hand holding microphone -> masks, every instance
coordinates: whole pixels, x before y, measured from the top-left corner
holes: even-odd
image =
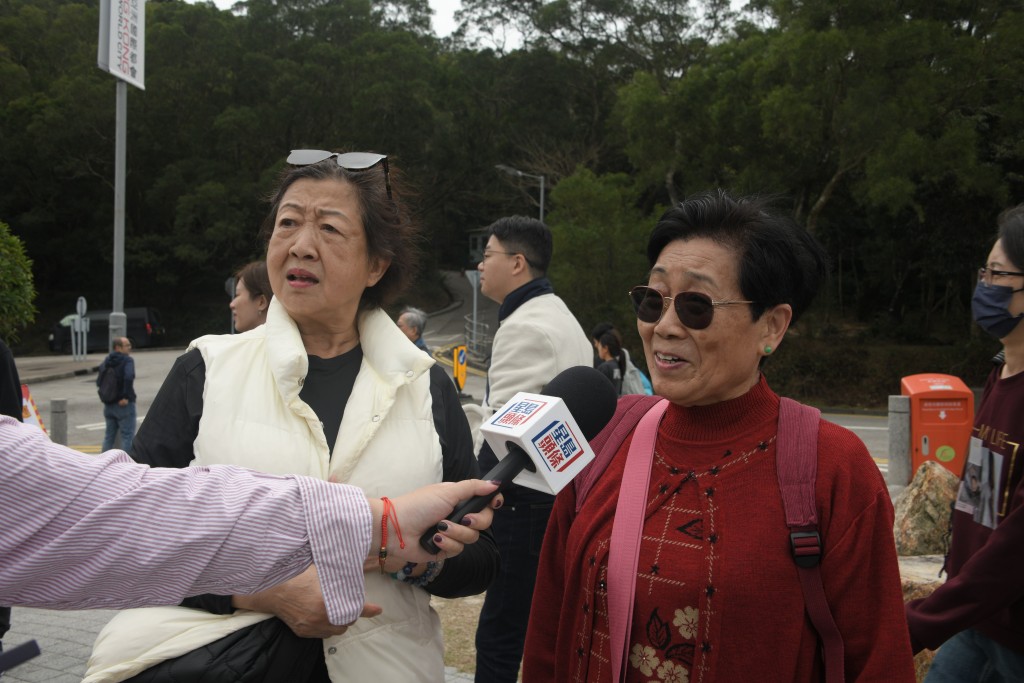
[[[592,367],[578,366],[562,371],[543,388],[544,394],[518,393],[481,426],[481,430],[495,454],[505,453],[496,466],[481,478],[485,480],[501,482],[501,487],[489,494],[473,496],[459,504],[447,518],[459,523],[465,515],[483,510],[495,495],[513,482],[537,490],[556,494],[593,460],[595,455],[587,440],[597,435],[614,414],[617,403],[617,393],[606,377]],[[429,553],[436,554],[439,550],[433,539],[434,532],[429,530],[420,537],[420,545]]]

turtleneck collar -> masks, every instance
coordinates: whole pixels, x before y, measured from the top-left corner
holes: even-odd
[[[499,308],[498,317],[499,323],[513,313],[517,308],[530,299],[546,294],[553,293],[553,288],[549,280],[544,277],[534,279],[514,290],[506,296]]]
[[[777,423],[779,397],[768,386],[765,377],[761,375],[757,384],[745,394],[734,399],[710,405],[689,407],[670,404],[660,425],[659,436],[671,441],[690,442],[712,442],[732,438],[737,434],[755,430],[758,425],[767,422]]]

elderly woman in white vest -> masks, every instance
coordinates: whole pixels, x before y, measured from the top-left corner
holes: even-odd
[[[453,383],[432,358],[415,347],[382,309],[401,293],[415,274],[414,238],[417,230],[403,202],[402,182],[383,154],[293,150],[262,229],[273,296],[265,324],[243,334],[200,337],[175,363],[134,442],[133,458],[153,466],[177,467],[229,463],[278,474],[301,474],[361,486],[369,496],[394,495],[434,482],[479,476],[470,432]],[[443,645],[439,619],[430,606],[430,596],[457,597],[483,592],[497,568],[497,551],[487,531],[478,542],[446,560],[444,536],[437,562],[412,565],[374,557],[367,560],[365,616],[347,628],[330,625],[319,598],[315,569],[272,590],[249,596],[197,596],[176,607],[121,612],[99,636],[86,681],[175,681],[202,680],[318,682],[444,681]],[[388,530],[400,534],[400,520]]]

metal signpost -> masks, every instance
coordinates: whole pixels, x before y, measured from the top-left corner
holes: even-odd
[[[144,90],[145,0],[100,0],[100,16],[97,61],[99,68],[117,77],[116,90],[115,174],[113,303],[109,326],[108,350],[112,349],[113,338],[127,336],[126,316],[124,312],[124,224],[126,145],[127,93],[128,83]]]
[[[477,315],[478,307],[478,294],[480,274],[479,271],[475,270],[466,270],[465,274],[470,283],[473,290],[473,303],[471,325],[471,331],[470,348],[477,350],[477,337],[478,319]]]
[[[86,299],[81,296],[77,298],[76,307],[76,316],[73,318],[71,328],[71,342],[73,359],[77,361],[85,359],[88,351],[88,334],[90,327],[90,320],[86,315],[88,309]]]

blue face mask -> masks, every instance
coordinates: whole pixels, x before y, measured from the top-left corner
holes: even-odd
[[[975,322],[987,332],[998,339],[1002,339],[1010,334],[1021,320],[1024,314],[1014,316],[1007,310],[1013,294],[1020,291],[1006,286],[989,285],[979,280],[972,298],[972,311]]]

